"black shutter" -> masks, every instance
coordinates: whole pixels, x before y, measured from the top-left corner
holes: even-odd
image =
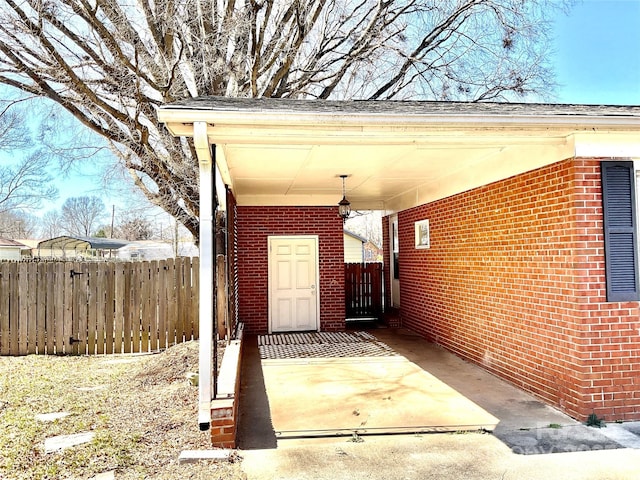
[[[638,260],[636,218],[635,184],[633,162],[601,162],[604,223],[606,283],[607,302],[629,301],[636,301],[640,299],[638,281]]]

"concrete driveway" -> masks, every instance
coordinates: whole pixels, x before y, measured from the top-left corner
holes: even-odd
[[[602,476],[602,469],[581,453],[597,451],[616,462],[626,446],[640,446],[640,439],[623,428],[612,428],[609,437],[600,430],[587,427],[479,368],[462,360],[406,330],[377,329],[361,332],[294,334],[246,338],[240,405],[239,443],[248,479],[331,478],[640,478],[623,472],[619,463],[612,472],[623,476]],[[558,452],[570,452],[578,475],[558,474],[558,458],[534,464],[528,459],[547,457]],[[637,450],[625,457],[640,471],[640,457]],[[443,469],[449,468],[457,475],[443,476]],[[514,476],[505,475],[512,471],[519,473]]]

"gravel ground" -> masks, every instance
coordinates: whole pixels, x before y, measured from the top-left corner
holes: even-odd
[[[199,432],[197,425],[197,388],[186,379],[187,372],[197,372],[198,342],[188,342],[170,348],[159,354],[68,357],[38,356],[0,357],[0,479],[89,479],[100,473],[114,471],[116,479],[245,479],[238,456],[233,462],[178,465],[178,456],[182,450],[211,449],[209,432]],[[95,436],[92,442],[53,453],[45,453],[44,444],[46,437],[94,431]],[[51,422],[38,421],[35,414],[69,412],[70,416]]]

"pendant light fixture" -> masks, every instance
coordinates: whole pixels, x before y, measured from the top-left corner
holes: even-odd
[[[338,211],[339,215],[343,220],[343,224],[349,216],[351,212],[351,207],[350,203],[346,198],[346,190],[345,181],[348,176],[349,175],[343,174],[338,176],[342,179],[342,186],[343,196],[342,200],[338,204]]]

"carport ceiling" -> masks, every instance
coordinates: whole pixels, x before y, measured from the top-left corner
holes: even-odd
[[[418,102],[342,102],[202,97],[162,107],[158,116],[175,136],[194,136],[194,123],[204,123],[209,144],[216,145],[216,159],[225,180],[232,188],[239,205],[335,205],[341,198],[341,174],[347,174],[347,196],[354,208],[397,211],[444,197],[575,156],[617,155],[640,156],[640,107],[562,106],[555,105]]]

